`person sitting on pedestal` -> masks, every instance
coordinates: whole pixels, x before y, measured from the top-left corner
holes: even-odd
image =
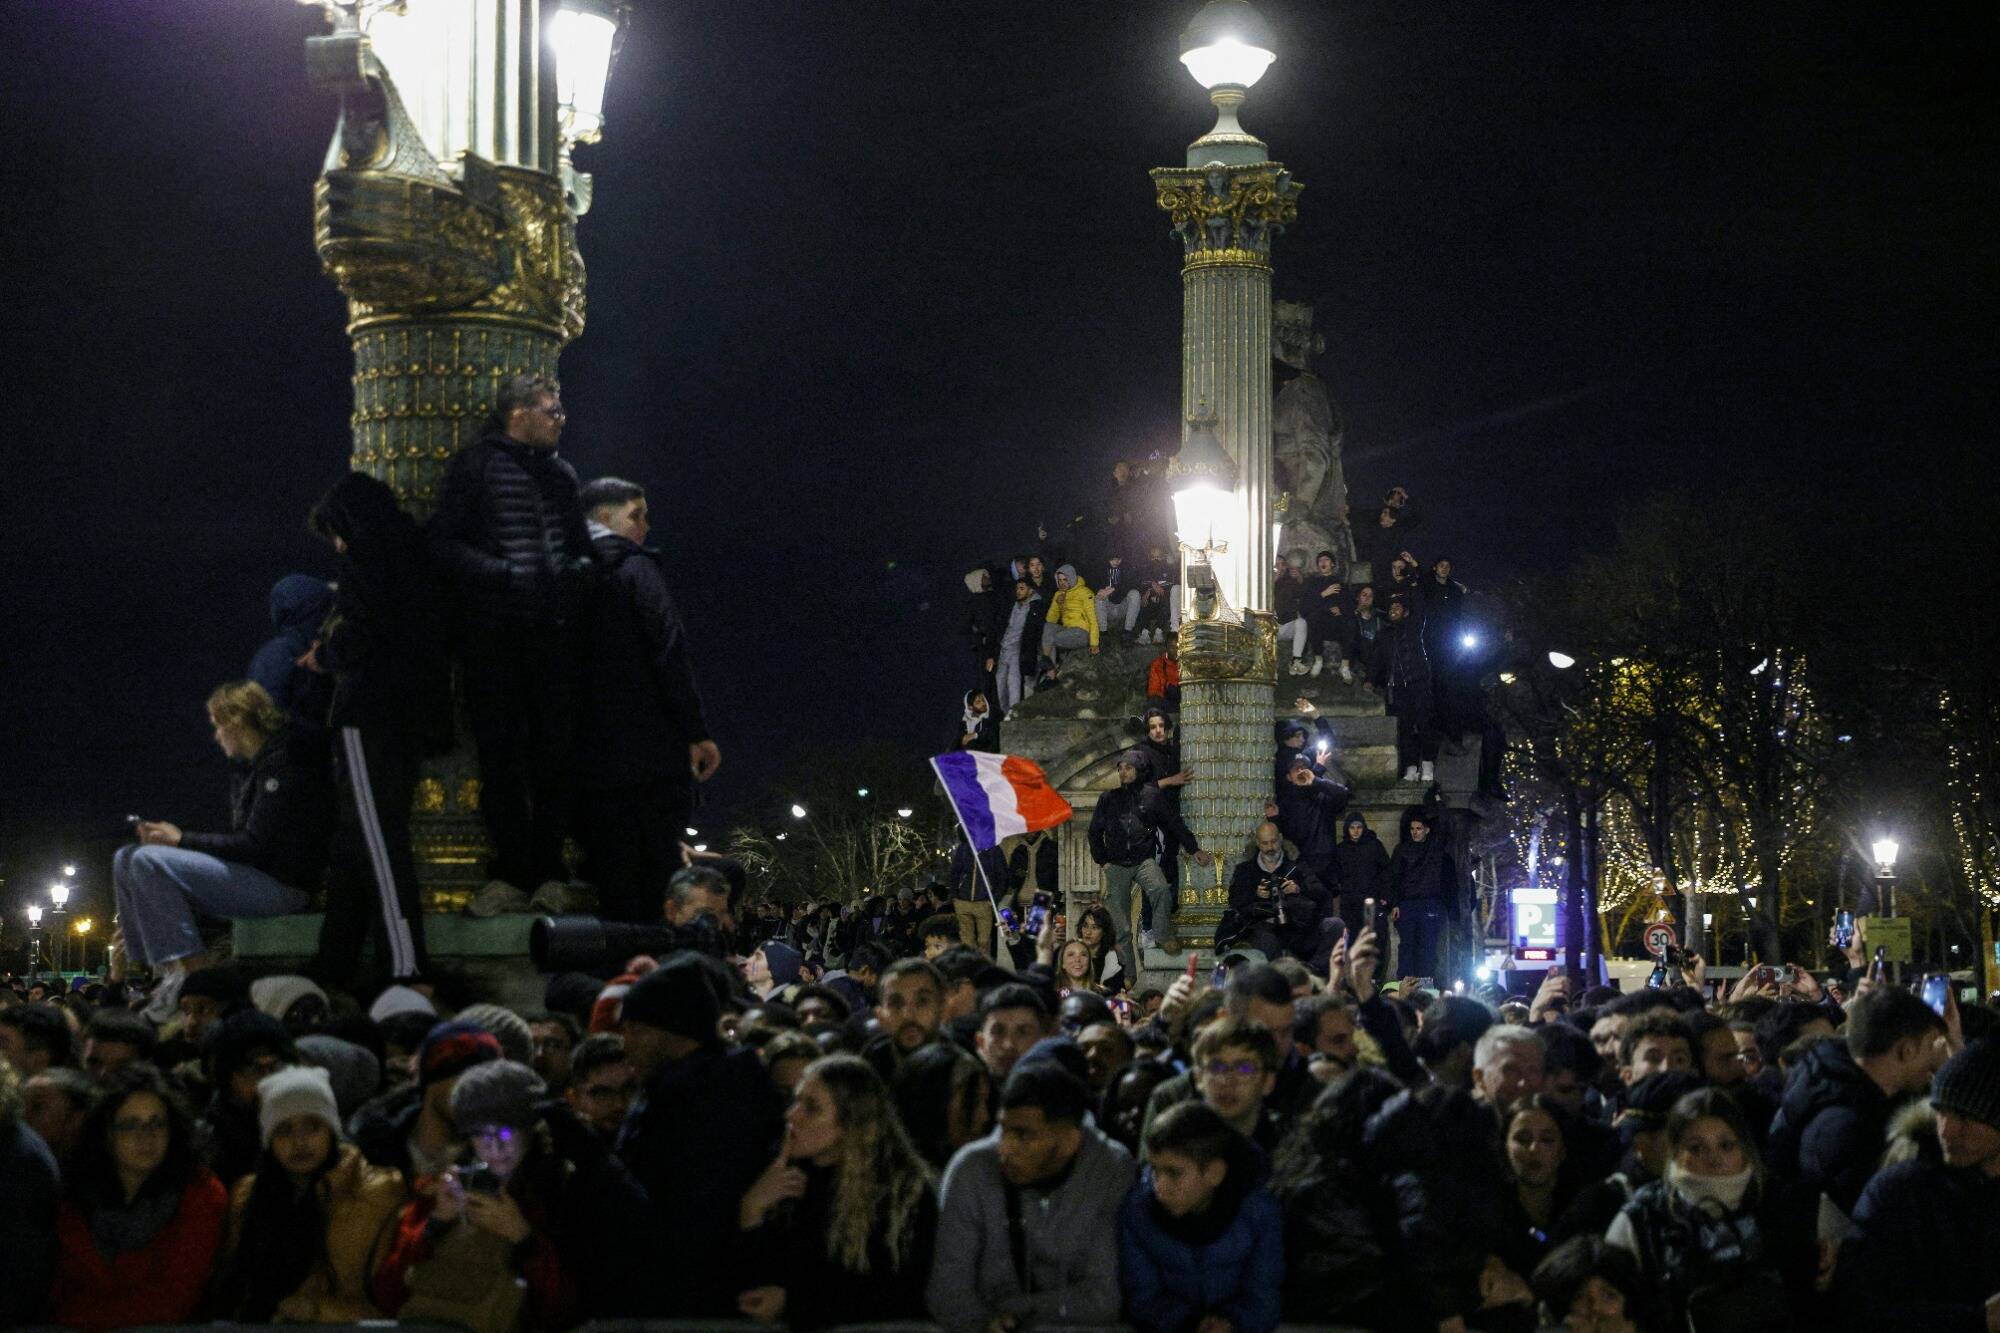
[[[198,925],[199,915],[241,920],[305,912],[324,872],[334,809],[322,747],[298,732],[261,686],[246,680],[221,686],[209,698],[207,708],[217,744],[238,768],[232,787],[232,828],[228,832],[196,833],[163,820],[140,820],[135,827],[138,843],[121,848],[114,858],[113,878],[120,925],[134,960],[169,974],[148,1012],[162,1022],[176,1011],[181,977],[210,963]]]
[[[1059,678],[1058,650],[1086,647],[1093,656],[1100,652],[1100,632],[1093,592],[1081,583],[1074,566],[1065,564],[1056,571],[1056,583],[1058,590],[1052,600],[1042,636],[1042,653],[1047,664],[1043,674],[1045,681]]]
[[[1217,947],[1255,948],[1271,959],[1287,955],[1309,962],[1314,956],[1329,895],[1315,874],[1297,858],[1287,854],[1278,825],[1267,821],[1259,825],[1255,834],[1256,854],[1238,865],[1231,878],[1229,913],[1217,931]]]

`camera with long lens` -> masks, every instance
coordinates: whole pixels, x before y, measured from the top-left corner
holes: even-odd
[[[586,915],[542,916],[531,923],[528,953],[537,970],[547,973],[577,971],[601,978],[615,977],[635,954],[657,957],[680,950],[692,950],[721,959],[725,953],[722,934],[714,916],[705,913],[686,925],[622,923]]]

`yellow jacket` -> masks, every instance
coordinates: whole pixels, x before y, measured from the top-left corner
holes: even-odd
[[[1094,592],[1079,581],[1065,591],[1054,594],[1047,621],[1059,628],[1083,628],[1088,630],[1090,646],[1096,648],[1099,642],[1099,627]]]
[[[353,1145],[344,1143],[337,1146],[338,1161],[315,1186],[326,1219],[324,1263],[316,1264],[300,1287],[280,1305],[274,1322],[312,1322],[345,1323],[385,1318],[370,1300],[369,1283],[393,1233],[396,1219],[408,1195],[400,1172],[368,1163]],[[245,1214],[256,1179],[255,1174],[243,1177],[234,1188],[226,1242],[224,1266],[240,1244]]]

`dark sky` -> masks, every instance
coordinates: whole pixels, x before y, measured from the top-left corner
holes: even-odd
[[[609,94],[607,142],[585,154],[598,196],[580,231],[591,279],[588,332],[565,355],[566,453],[586,477],[615,471],[648,485],[727,763],[714,792],[723,811],[800,750],[877,737],[926,753],[955,718],[964,672],[958,576],[1096,491],[1111,459],[1176,440],[1179,258],[1144,171],[1175,163],[1212,115],[1174,56],[1186,4],[662,0],[643,4]],[[1867,513],[1927,451],[1991,433],[1994,295],[1992,25],[1971,6],[1351,3],[1267,0],[1281,52],[1243,116],[1306,185],[1299,224],[1278,243],[1277,294],[1317,301],[1356,488],[1406,484],[1474,586],[1603,539],[1615,504],[1661,487],[1735,482],[1844,494]],[[328,570],[301,519],[347,458],[348,355],[341,304],[310,247],[310,192],[336,112],[303,78],[301,42],[319,20],[285,0],[12,0],[0,17],[7,150],[0,200],[13,330],[0,574],[0,868],[15,895],[50,862],[116,835],[127,810],[203,824],[220,819],[223,766],[208,742],[200,701],[243,666],[264,633],[266,589],[288,570]]]

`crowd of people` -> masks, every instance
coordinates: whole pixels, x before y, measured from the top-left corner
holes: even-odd
[[[1273,607],[1286,674],[1317,677],[1326,671],[1381,695],[1398,722],[1398,761],[1404,782],[1432,783],[1440,748],[1493,734],[1480,685],[1493,650],[1471,617],[1466,586],[1453,577],[1453,560],[1434,551],[1419,559],[1413,534],[1424,524],[1401,485],[1389,489],[1378,506],[1351,514],[1355,562],[1331,550],[1282,552],[1274,561]],[[1148,666],[1147,693],[1153,704],[1178,713],[1179,669],[1173,646],[1180,619],[1179,558],[1163,476],[1129,460],[1118,460],[1104,492],[1063,524],[1041,526],[1027,549],[968,571],[966,625],[977,683],[967,697],[968,716],[976,696],[984,714],[1003,721],[1024,698],[1062,679],[1062,657],[1083,650],[1096,655],[1109,638],[1161,647]],[[975,748],[998,747],[997,727],[979,733]],[[1497,754],[1482,777],[1482,785],[1497,785]]]
[[[1148,1332],[1264,1333],[1282,1323],[1390,1330],[2000,1329],[2000,1016],[1978,1004],[1935,1009],[1900,987],[1852,978],[1852,995],[1797,968],[1752,972],[1727,1000],[1707,1000],[1698,958],[1681,983],[1623,995],[1549,974],[1532,996],[1478,998],[1385,979],[1374,924],[1336,942],[1320,975],[1292,957],[1189,969],[1166,988],[1106,995],[1095,979],[1112,934],[1098,907],[1070,935],[1050,916],[1012,969],[964,943],[935,891],[900,905],[830,972],[808,969],[806,952],[844,921],[745,903],[740,868],[711,858],[674,875],[665,911],[690,945],[626,961],[615,978],[556,973],[536,1010],[452,1004],[428,986],[390,985],[361,1004],[298,975],[251,979],[226,963],[187,975],[166,1022],[148,1021],[137,984],[0,987],[0,1324],[101,1329],[196,1320],[342,1322],[387,1318],[484,1330],[562,1329],[596,1317],[742,1321],[807,1328],[907,1319],[973,1332],[1125,1324]]]

